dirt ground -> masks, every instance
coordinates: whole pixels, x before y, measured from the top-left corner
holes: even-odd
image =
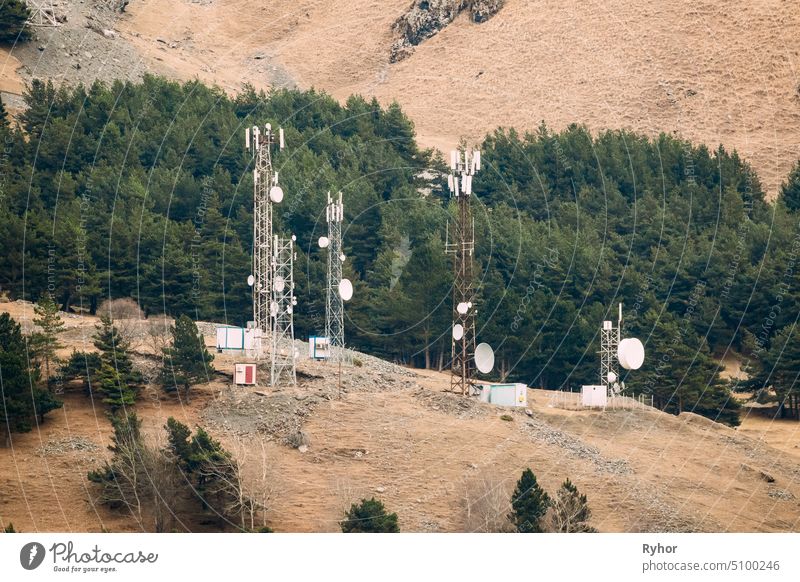
[[[398,514],[403,531],[462,531],[466,530],[465,489],[479,477],[496,479],[509,495],[523,468],[531,467],[544,487],[551,493],[568,477],[587,495],[593,512],[592,524],[601,531],[800,531],[800,423],[773,421],[751,415],[735,430],[687,413],[677,418],[651,409],[595,411],[551,408],[551,393],[532,389],[528,392],[530,416],[522,409],[501,409],[442,392],[450,380],[445,373],[401,368],[363,355],[362,367],[344,367],[341,397],[336,366],[300,359],[298,386],[276,390],[265,387],[232,387],[223,376],[198,389],[188,406],[154,388],[146,390],[136,407],[148,435],[157,435],[169,415],[191,426],[203,425],[234,454],[254,454],[268,463],[274,493],[269,519],[274,530],[292,532],[336,531],[344,509],[362,497],[376,495]],[[79,392],[67,391],[64,408],[51,414],[31,434],[14,435],[13,448],[0,449],[0,522],[24,531],[136,531],[142,528],[135,521],[95,505],[85,473],[106,458],[111,429],[102,407]],[[77,345],[94,328],[95,317],[68,318],[67,343]],[[238,355],[216,354],[216,369],[230,373]],[[31,310],[29,305],[18,302],[0,306],[20,320]],[[286,438],[301,430],[308,449],[289,446]]]

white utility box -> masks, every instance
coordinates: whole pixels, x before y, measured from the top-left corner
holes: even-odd
[[[330,343],[328,337],[323,337],[311,336],[309,339],[309,358],[319,360],[328,359],[330,356]]]
[[[607,403],[607,390],[605,386],[601,385],[583,385],[581,393],[581,401],[583,406],[590,407],[606,407]]]
[[[216,328],[216,346],[217,350],[241,350],[245,349],[245,331],[252,331],[237,327],[222,326]]]
[[[488,384],[482,385],[479,397],[481,401],[499,406],[520,407],[527,407],[527,385],[520,383],[514,384]]]
[[[235,364],[234,383],[237,385],[256,385],[256,364]]]

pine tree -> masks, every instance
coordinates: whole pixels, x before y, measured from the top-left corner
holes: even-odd
[[[80,352],[74,349],[70,356],[62,366],[60,372],[62,379],[66,382],[77,379],[81,379],[86,393],[90,393],[92,379],[96,381],[98,372],[102,364],[101,354],[94,352]]]
[[[64,347],[58,340],[58,335],[64,332],[66,328],[59,314],[58,306],[49,294],[44,294],[38,303],[34,306],[35,317],[32,322],[42,330],[34,333],[31,337],[32,348],[37,358],[44,364],[45,372],[45,383],[49,382],[51,362],[54,366],[60,362],[56,351]]]
[[[344,533],[399,533],[398,518],[396,513],[388,513],[383,503],[373,497],[368,500],[363,498],[360,504],[353,504],[341,523],[341,528]]]
[[[102,359],[110,364],[117,372],[125,383],[136,389],[141,386],[143,380],[141,375],[134,367],[129,354],[129,345],[122,337],[110,318],[106,315],[101,315],[101,324],[96,327],[93,344],[99,351]]]
[[[560,533],[574,533],[578,532],[593,533],[598,531],[586,523],[591,518],[591,511],[588,506],[586,495],[582,495],[571,481],[567,478],[558,490],[552,503],[553,511],[551,519],[552,531]]]
[[[772,340],[769,350],[764,354],[761,364],[761,373],[757,376],[762,378],[766,386],[771,386],[777,396],[779,413],[783,418],[788,414],[796,418],[800,415],[800,384],[798,380],[800,376],[800,332],[795,325],[790,325],[781,329]]]
[[[4,0],[0,5],[0,43],[13,43],[30,39],[31,35],[30,29],[26,24],[30,16],[30,11],[26,3],[21,0]]]
[[[793,167],[786,181],[782,184],[779,195],[779,199],[786,207],[789,211],[794,212],[800,209],[800,160]]]
[[[187,426],[170,417],[165,427],[168,433],[168,450],[186,475],[192,475],[195,481],[194,490],[199,494],[203,507],[212,507],[220,514],[226,514],[242,500],[242,494],[239,471],[230,452],[224,449],[219,441],[215,440],[201,427],[197,427],[194,436]]]
[[[182,315],[171,328],[172,338],[172,346],[164,349],[165,363],[162,377],[165,390],[170,391],[178,391],[182,389],[184,398],[189,402],[189,391],[193,385],[208,379],[213,370],[212,365],[213,357],[208,351],[195,323],[187,315]]]
[[[2,392],[0,392],[0,428],[4,432],[6,446],[10,441],[12,432],[30,432],[34,415],[38,415],[41,419],[49,411],[62,406],[61,402],[53,398],[46,392],[37,387],[39,376],[39,369],[37,364],[28,361],[25,342],[19,325],[6,312],[0,315],[0,378],[2,378]]]
[[[551,500],[547,494],[539,485],[536,478],[531,469],[527,468],[523,472],[512,495],[511,501],[512,511],[509,517],[520,533],[539,533],[543,531],[542,524],[543,518],[551,504]]]
[[[96,375],[98,389],[104,397],[103,401],[114,411],[120,408],[133,405],[142,382],[141,374],[134,369],[128,351],[128,344],[124,341],[108,316],[103,315],[94,337],[94,345],[100,352],[100,365]]]
[[[99,391],[104,395],[103,402],[110,406],[112,413],[119,409],[134,405],[136,397],[136,390],[127,384],[123,376],[106,358],[102,359],[101,366],[97,374],[97,383]]]

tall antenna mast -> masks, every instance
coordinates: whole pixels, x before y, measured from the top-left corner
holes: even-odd
[[[271,322],[270,307],[273,293],[272,286],[272,245],[273,241],[272,226],[272,202],[279,203],[283,197],[283,192],[278,183],[278,173],[273,171],[272,152],[274,146],[284,147],[283,130],[279,129],[278,136],[274,132],[270,124],[266,124],[263,129],[257,126],[246,129],[245,147],[250,150],[254,160],[253,178],[254,187],[253,290],[253,326],[257,331],[254,348],[258,358],[263,357],[264,345],[270,345]]]
[[[451,152],[451,172],[448,178],[448,183],[451,195],[456,198],[458,209],[453,242],[446,241],[446,252],[454,256],[453,321],[453,332],[450,391],[467,395],[471,394],[474,383],[472,378],[475,348],[475,313],[473,279],[474,225],[471,211],[470,200],[472,192],[472,178],[480,168],[480,152],[476,150],[462,152],[457,150]]]
[[[270,308],[272,318],[271,341],[271,386],[278,386],[281,382],[282,378],[286,378],[291,385],[296,384],[296,355],[294,343],[293,322],[293,313],[298,301],[294,295],[293,264],[295,256],[293,244],[297,237],[293,235],[288,239],[275,236],[273,242],[272,300]]]
[[[328,225],[327,289],[326,294],[326,319],[325,334],[329,342],[332,357],[342,360],[344,356],[344,314],[343,299],[340,287],[342,280],[342,266],[345,259],[342,249],[342,224],[344,215],[342,193],[338,192],[338,201],[332,198],[329,191],[326,212],[326,218]]]
[[[619,373],[617,352],[621,337],[622,321],[622,302],[619,306],[617,326],[615,328],[612,321],[604,321],[601,331],[601,341],[600,358],[601,362],[600,375],[600,382],[606,389],[608,395],[613,396],[619,392]]]

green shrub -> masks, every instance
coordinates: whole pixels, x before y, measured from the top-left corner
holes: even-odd
[[[397,513],[393,513],[389,514],[381,501],[377,500],[373,497],[371,500],[363,499],[359,505],[353,504],[350,509],[345,515],[345,519],[341,523],[341,528],[344,533],[399,533]]]

